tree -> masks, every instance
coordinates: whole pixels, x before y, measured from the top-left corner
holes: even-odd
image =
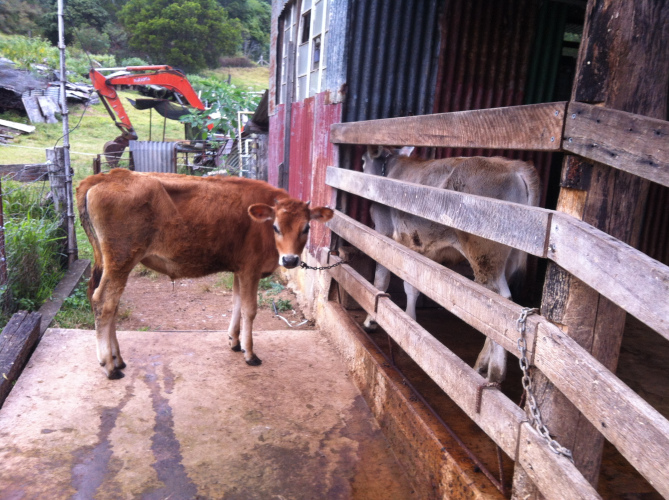
[[[67,46],[73,43],[73,34],[75,29],[92,29],[98,32],[98,37],[101,36],[109,22],[109,15],[107,11],[101,7],[99,0],[68,0],[64,10],[64,21],[67,28],[65,31],[65,42]],[[53,45],[58,45],[58,27],[57,2],[53,1],[49,10],[41,19],[39,23],[45,37],[51,41]]]
[[[192,72],[208,67],[216,67],[220,56],[234,54],[241,45],[241,23],[235,19],[229,19],[226,11],[214,0],[130,0],[118,14],[119,20],[123,23],[130,35],[130,46],[146,54],[153,63],[167,64]]]

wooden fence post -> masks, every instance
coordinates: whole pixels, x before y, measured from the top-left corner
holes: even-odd
[[[0,181],[0,287],[4,286],[8,282],[7,263],[6,259],[5,236],[5,230],[3,209],[2,186]]]
[[[46,149],[47,158],[50,163],[48,171],[48,174],[54,206],[56,210],[61,216],[62,226],[67,235],[66,241],[64,247],[64,252],[67,256],[68,267],[78,258],[78,254],[76,238],[76,233],[74,227],[74,214],[72,184],[68,180],[66,169],[69,165],[69,154],[64,147]]]
[[[669,3],[644,0],[629,2],[622,0],[589,0],[586,21],[572,96],[573,100],[666,120],[667,102],[667,75],[669,71]],[[562,185],[557,209],[582,220],[633,246],[638,242],[648,182],[640,178],[598,163],[567,157],[563,166]],[[611,371],[616,371],[625,320],[625,312],[552,262],[548,267],[542,302],[542,315],[558,325]],[[556,440],[573,451],[575,463],[586,479],[597,486],[604,438],[540,372],[534,372],[532,379],[543,420]],[[534,499],[543,498],[521,467],[515,467],[513,499]]]

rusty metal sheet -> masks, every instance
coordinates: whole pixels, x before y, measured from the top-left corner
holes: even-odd
[[[178,143],[174,142],[140,141],[130,141],[129,145],[136,171],[141,172],[151,172],[176,173],[176,156],[175,149]]]

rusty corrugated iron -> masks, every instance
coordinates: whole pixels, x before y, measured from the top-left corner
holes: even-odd
[[[290,139],[290,172],[288,193],[294,197],[306,201],[311,198],[312,152],[314,129],[314,96],[292,104]]]
[[[178,143],[174,142],[138,141],[130,141],[129,149],[132,155],[135,171],[142,172],[153,172],[176,173],[176,154],[175,149]]]
[[[444,2],[437,0],[377,0],[373,1],[353,0],[350,6],[350,18],[347,80],[348,86],[344,112],[344,122],[414,115],[431,113],[438,65],[439,31],[439,14]]]

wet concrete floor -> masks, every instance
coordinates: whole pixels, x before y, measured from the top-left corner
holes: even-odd
[[[338,354],[318,331],[271,331],[254,333],[256,353],[264,361],[261,367],[247,367],[241,354],[230,351],[225,332],[162,333],[154,332],[119,332],[118,337],[127,366],[124,379],[108,381],[97,364],[93,331],[49,329],[0,412],[0,499],[191,499],[407,499],[415,497],[402,470],[398,466],[364,400],[348,378]]]

